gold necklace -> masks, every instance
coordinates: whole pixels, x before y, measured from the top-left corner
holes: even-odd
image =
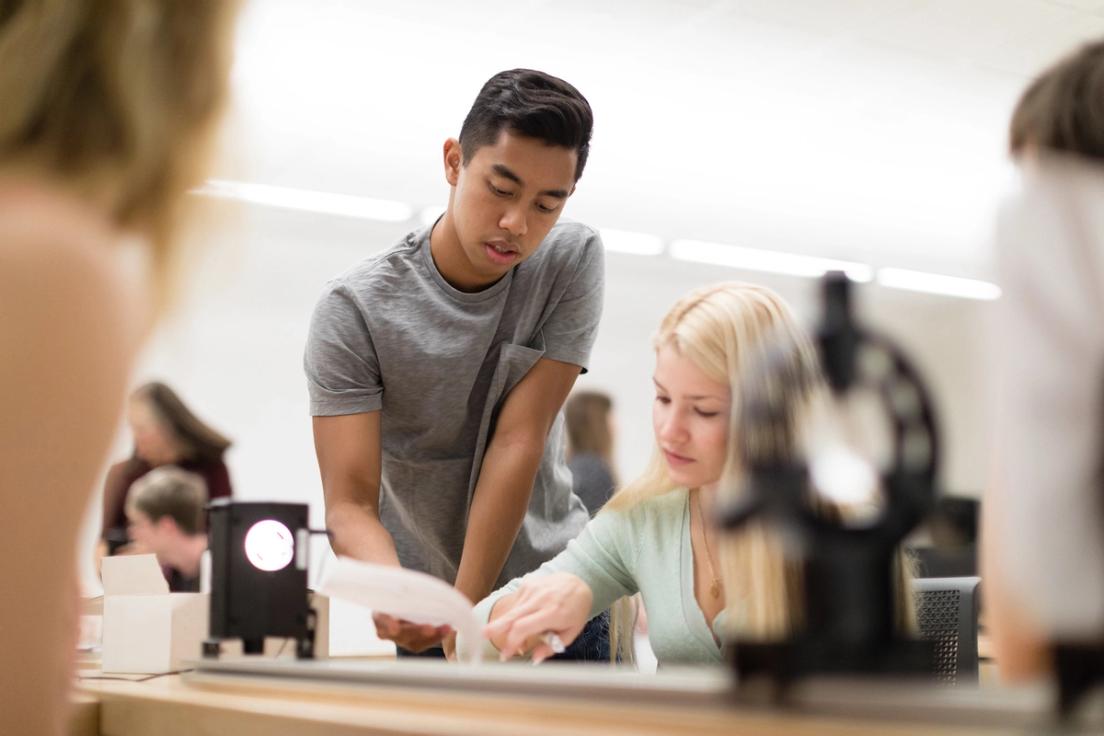
[[[703,542],[705,546],[705,554],[708,570],[708,574],[712,581],[710,585],[709,592],[713,599],[719,599],[721,592],[721,582],[715,573],[706,529],[706,525],[700,499],[700,488],[696,493],[697,507]]]

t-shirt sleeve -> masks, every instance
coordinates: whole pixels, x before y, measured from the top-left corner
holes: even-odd
[[[381,410],[383,389],[377,356],[365,318],[356,299],[345,285],[331,285],[316,305],[312,318],[304,355],[304,369],[307,376],[311,416],[339,416]]]
[[[544,357],[580,366],[586,372],[591,350],[596,338],[603,306],[604,280],[604,249],[598,231],[585,227],[579,232],[583,242],[579,245],[580,255],[575,262],[573,277],[564,295],[542,327],[545,346]]]

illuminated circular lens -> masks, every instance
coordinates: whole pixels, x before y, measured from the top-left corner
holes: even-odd
[[[290,564],[294,556],[294,539],[290,530],[282,523],[270,519],[257,522],[248,530],[244,542],[245,554],[250,563],[260,570],[269,571],[281,570]]]

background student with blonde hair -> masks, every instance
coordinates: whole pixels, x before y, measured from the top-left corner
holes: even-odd
[[[804,373],[817,375],[815,352],[785,303],[769,289],[730,281],[696,290],[679,301],[664,318],[654,342],[656,358],[653,422],[657,450],[643,475],[620,490],[565,551],[528,576],[514,580],[479,603],[476,610],[490,621],[486,633],[503,658],[528,652],[538,661],[551,655],[551,648],[535,638],[543,632],[554,632],[567,644],[591,616],[623,597],[640,592],[648,612],[651,644],[660,663],[721,663],[723,632],[737,630],[744,636],[763,638],[781,636],[793,628],[799,578],[796,568],[784,559],[776,539],[761,526],[750,526],[735,541],[723,543],[710,522],[721,485],[731,485],[740,463],[733,434],[738,411],[733,398],[745,370],[768,344],[780,346],[787,362]],[[631,659],[631,629],[620,616],[613,633],[611,648],[624,659]],[[793,397],[796,407],[805,397]]]
[[[7,592],[0,597],[0,733],[27,736],[62,733],[76,630],[76,542],[80,523],[122,410],[130,369],[157,305],[164,300],[184,193],[200,181],[211,133],[225,103],[236,3],[223,0],[120,0],[108,3],[14,0],[0,5],[0,344],[5,346],[0,363],[0,504],[10,512],[0,540],[0,576]],[[129,242],[145,257],[149,271],[138,275],[123,258]]]

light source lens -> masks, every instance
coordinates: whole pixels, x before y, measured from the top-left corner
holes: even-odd
[[[257,568],[264,571],[276,571],[287,567],[294,558],[294,538],[288,527],[276,520],[269,519],[257,522],[247,532],[244,541],[245,554],[250,563]]]

